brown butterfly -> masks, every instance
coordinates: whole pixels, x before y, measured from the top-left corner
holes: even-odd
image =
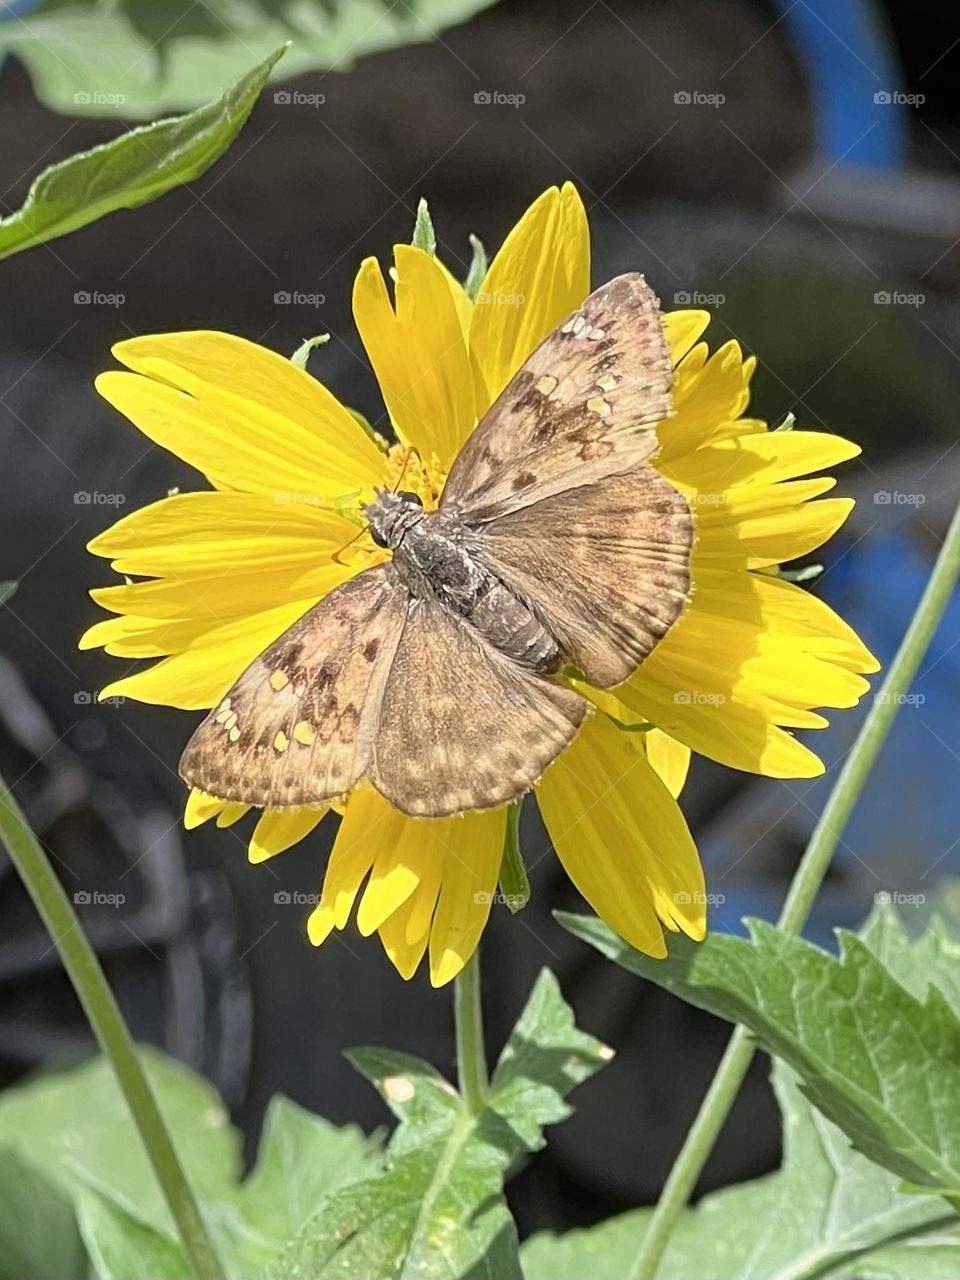
[[[277,808],[314,805],[343,796],[364,778],[393,805],[408,814],[434,817],[505,804],[528,790],[575,735],[591,704],[558,675],[573,666],[595,687],[612,687],[629,676],[676,620],[689,594],[692,523],[686,501],[648,464],[657,447],[656,424],[670,413],[671,364],[655,296],[639,274],[621,276],[600,288],[530,356],[471,435],[453,464],[436,511],[426,511],[414,493],[380,491],[364,511],[373,541],[393,552],[390,561],[359,573],[307,612],[250,666],[192,736],[179,767],[186,782],[220,798]]]

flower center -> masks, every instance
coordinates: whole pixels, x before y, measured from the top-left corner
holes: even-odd
[[[386,452],[382,487],[393,491],[400,490],[416,493],[426,510],[436,510],[447,476],[435,452],[425,461],[415,450],[395,443]],[[383,562],[389,558],[390,553],[373,542],[368,530],[364,529],[356,538],[338,553],[337,558],[356,572]],[[350,512],[352,519],[355,513],[355,504],[351,503]]]

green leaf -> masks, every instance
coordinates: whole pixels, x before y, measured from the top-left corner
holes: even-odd
[[[68,1071],[48,1075],[0,1094],[0,1145],[12,1146],[21,1160],[49,1179],[71,1201],[93,1187],[143,1225],[173,1237],[173,1225],[109,1064],[101,1057]],[[238,1182],[241,1160],[241,1141],[214,1089],[186,1068],[151,1049],[140,1048],[142,1061],[189,1178],[200,1195],[208,1199],[228,1199]]]
[[[544,970],[497,1066],[483,1111],[473,1115],[453,1087],[429,1065],[406,1055],[377,1049],[355,1050],[349,1058],[375,1086],[400,1123],[388,1146],[381,1172],[334,1194],[277,1263],[271,1274],[289,1280],[362,1276],[366,1280],[414,1277],[420,1280],[491,1276],[499,1280],[520,1280],[516,1233],[502,1194],[503,1179],[514,1157],[542,1146],[542,1127],[567,1116],[566,1093],[610,1059],[610,1051],[576,1028],[553,976]]]
[[[324,333],[303,341],[291,357],[291,362],[298,368],[305,370],[310,353],[317,347],[326,344],[330,339],[329,333]]]
[[[823,1280],[880,1280],[916,1280],[920,1275],[934,1279],[960,1276],[960,1219],[944,1210],[942,1203],[901,1195],[897,1178],[851,1148],[845,1136],[806,1101],[792,1072],[780,1063],[774,1069],[774,1085],[783,1116],[784,1158],[781,1170],[766,1177],[708,1195],[684,1215],[660,1266],[663,1277],[695,1277],[699,1280]],[[526,1280],[619,1280],[630,1273],[651,1211],[642,1209],[610,1220],[597,1227],[556,1236],[545,1234],[532,1238],[521,1251]]]
[[[245,1229],[237,1234],[233,1249],[237,1274],[250,1274],[269,1263],[306,1224],[327,1196],[379,1167],[379,1143],[366,1137],[357,1126],[338,1128],[280,1095],[272,1100],[267,1112],[256,1166],[237,1194],[234,1204]]]
[[[764,922],[748,921],[750,940],[715,934],[698,946],[685,939],[672,941],[668,959],[656,961],[633,950],[597,919],[564,915],[562,924],[616,962],[717,1015],[747,1025],[767,1051],[780,1057],[796,1070],[809,1097],[865,1154],[906,1180],[942,1192],[960,1188],[960,1020],[939,986],[927,986],[921,996],[916,974],[912,991],[901,984],[866,941],[839,930],[839,959],[800,939],[785,936]],[[949,961],[941,955],[923,979],[933,982]],[[937,952],[938,940],[928,938],[921,946]],[[894,945],[887,940],[888,959]]]
[[[87,1247],[94,1276],[99,1280],[181,1280],[192,1273],[178,1246],[157,1232],[139,1222],[117,1206],[92,1192],[80,1195],[78,1206],[78,1217],[82,1234]]]
[[[10,600],[17,590],[18,583],[14,581],[2,581],[0,584],[0,607]]]
[[[386,0],[299,0],[208,0],[192,5],[186,0],[125,0],[121,3],[105,3],[101,0],[47,0],[36,13],[0,26],[0,62],[7,51],[24,61],[39,97],[48,107],[70,114],[117,115],[144,120],[162,111],[192,107],[207,99],[210,84],[221,84],[238,75],[253,58],[262,57],[279,44],[292,41],[291,52],[282,69],[286,78],[323,68],[346,72],[361,56],[402,45],[423,42],[489,6],[492,0],[418,0],[414,3],[389,4]],[[324,108],[324,93],[296,95],[293,89],[278,101],[290,111],[308,112]]]
[[[244,124],[273,67],[285,50],[279,47],[233,84],[219,99],[184,116],[170,118],[126,132],[114,140],[71,157],[44,170],[33,183],[21,209],[0,221],[0,258],[71,232],[119,209],[137,207],[202,174],[223,154]],[[2,30],[20,25],[8,21]],[[2,62],[3,38],[0,34],[0,58]],[[43,18],[30,18],[31,25]]]
[[[86,1254],[76,1226],[70,1202],[51,1180],[9,1147],[0,1148],[0,1280],[85,1280],[87,1273]]]
[[[508,805],[507,814],[507,825],[499,877],[499,889],[502,900],[513,915],[526,907],[530,900],[531,889],[523,858],[520,842],[520,820],[522,805],[522,798]]]
[[[414,229],[411,244],[434,257],[436,253],[436,236],[426,199],[421,198],[418,203]]]

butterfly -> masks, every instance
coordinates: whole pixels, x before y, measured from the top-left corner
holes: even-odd
[[[693,526],[686,500],[649,464],[658,446],[655,426],[670,414],[671,363],[656,298],[641,275],[629,273],[599,288],[533,352],[474,430],[452,465],[436,511],[426,511],[415,493],[379,491],[364,510],[371,537],[391,555],[330,592],[252,663],[191,737],[179,766],[185,782],[219,798],[275,809],[320,804],[344,796],[364,780],[396,807],[409,815],[435,817],[503,805],[528,791],[574,737],[592,705],[564,676],[572,669],[598,689],[617,685],[632,673],[677,620],[689,595]]]

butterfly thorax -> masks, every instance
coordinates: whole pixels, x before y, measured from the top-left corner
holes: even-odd
[[[433,602],[468,621],[491,645],[523,667],[542,673],[554,673],[564,664],[561,648],[534,610],[483,564],[478,552],[478,533],[454,514],[443,510],[426,511],[414,494],[382,492],[365,510],[374,541],[392,551],[394,572],[416,601]]]

